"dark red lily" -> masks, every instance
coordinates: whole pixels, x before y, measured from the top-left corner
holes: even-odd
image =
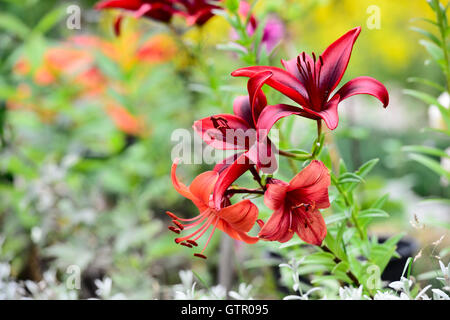
[[[204,252],[216,229],[222,230],[235,240],[239,240],[248,243],[256,243],[259,239],[256,237],[252,237],[247,234],[255,224],[258,214],[258,208],[249,200],[244,200],[232,205],[228,199],[218,208],[215,207],[212,198],[212,192],[219,177],[219,173],[215,171],[208,171],[201,174],[195,178],[189,187],[180,182],[176,176],[177,160],[172,164],[172,182],[176,190],[183,196],[191,200],[198,208],[200,214],[193,218],[189,219],[183,219],[170,212],[166,212],[172,219],[174,226],[170,226],[168,229],[178,234],[185,230],[197,228],[197,230],[187,235],[175,239],[176,243],[190,248],[198,246],[197,241],[206,233],[210,226],[214,226],[210,234],[204,247],[200,253],[194,253],[195,256],[206,259]]]
[[[199,0],[103,0],[94,7],[97,9],[109,9],[113,8],[118,9],[122,9],[133,12],[135,17],[138,18],[143,16],[155,20],[167,23],[171,20],[173,15],[177,14],[185,17],[188,25],[196,25],[200,26],[207,22],[214,15],[212,11],[219,8],[213,1]],[[120,27],[122,16],[119,16],[115,22],[114,27],[116,34],[120,35]]]
[[[186,17],[186,21],[188,25],[192,25],[197,24],[195,25],[201,26],[207,22],[211,18],[214,16],[213,10],[221,8],[216,4],[220,1],[202,0],[178,0],[177,2],[181,3],[185,7],[185,11],[179,11],[180,14]]]
[[[262,228],[258,235],[262,239],[272,241],[286,242],[290,240],[295,232],[303,240],[308,243],[320,246],[327,233],[325,222],[319,210],[330,206],[328,194],[328,188],[330,185],[330,176],[328,170],[323,163],[317,160],[313,160],[308,166],[299,173],[288,183],[273,178],[267,185],[267,189],[265,193],[264,200],[269,209],[274,210],[272,215]]]
[[[337,108],[339,103],[349,97],[359,94],[368,94],[374,96],[382,102],[385,108],[389,102],[389,95],[384,85],[377,80],[370,77],[358,77],[346,83],[336,93],[332,94],[340,82],[348,65],[353,46],[362,29],[358,27],[348,32],[333,43],[318,57],[313,52],[312,57],[304,52],[292,60],[281,62],[286,70],[280,68],[267,66],[255,66],[242,68],[232,72],[232,76],[253,77],[262,72],[271,72],[272,76],[267,78],[265,83],[279,91],[299,104],[302,108],[298,110],[302,115],[315,120],[323,119],[330,130],[337,128],[339,118]]]
[[[205,142],[216,149],[227,150],[236,150],[241,152],[237,156],[233,156],[226,159],[216,167],[221,172],[236,160],[239,159],[246,163],[246,158],[266,172],[272,172],[276,169],[275,148],[265,134],[262,140],[258,140],[258,121],[261,113],[267,106],[267,100],[261,88],[264,83],[271,74],[270,72],[262,72],[251,79],[248,83],[249,96],[241,96],[235,99],[233,107],[234,114],[220,114],[198,120],[194,123],[193,128],[202,138]],[[245,157],[239,157],[244,152]]]
[[[175,12],[173,5],[174,1],[170,0],[106,0],[96,3],[95,8],[100,10],[105,9],[122,9],[134,12],[134,17],[138,18],[144,16],[158,21],[165,22],[169,22]],[[116,30],[118,27],[116,24]]]

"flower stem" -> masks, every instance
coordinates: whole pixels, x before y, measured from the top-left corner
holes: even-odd
[[[347,270],[346,274],[351,280],[356,287],[358,287],[361,285],[359,281],[356,276],[355,276],[351,270]],[[334,256],[334,262],[337,264],[343,261],[333,253],[326,245],[322,245],[321,248],[324,251],[330,253]]]

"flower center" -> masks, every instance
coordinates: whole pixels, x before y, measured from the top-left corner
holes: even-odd
[[[304,80],[304,85],[308,93],[309,98],[311,105],[314,110],[320,110],[324,100],[320,93],[320,82],[321,70],[323,66],[323,60],[322,56],[319,56],[319,64],[316,64],[317,60],[316,56],[314,52],[312,52],[313,62],[307,60],[306,53],[302,51],[302,54],[297,57],[297,68]]]

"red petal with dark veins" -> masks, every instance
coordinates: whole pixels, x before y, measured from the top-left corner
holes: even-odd
[[[246,121],[238,116],[227,114],[220,114],[210,117],[204,118],[195,122],[194,123],[193,127],[196,133],[208,144],[217,149],[226,150],[247,150],[254,140],[254,131],[249,130],[250,128]],[[227,128],[224,127],[222,131],[216,128],[212,119],[213,117],[217,119],[221,118],[225,120]]]
[[[303,209],[298,208],[296,213],[293,214],[295,226],[295,230],[299,237],[304,241],[310,244],[320,246],[326,236],[327,232],[326,225],[324,219],[319,210],[311,210],[307,212]]]
[[[283,206],[285,201],[286,193],[289,187],[289,184],[283,181],[276,179],[272,179],[270,183],[267,184],[267,188],[264,195],[264,202],[267,207],[272,210],[276,210]]]
[[[304,86],[295,76],[284,70],[280,68],[275,67],[263,66],[252,66],[250,67],[242,68],[232,72],[231,75],[237,77],[248,77],[250,78],[261,72],[271,72],[272,75],[265,83],[270,86],[279,91],[293,100],[303,106],[307,106],[308,96],[306,90]]]
[[[221,210],[224,195],[229,186],[248,170],[254,165],[249,162],[246,152],[236,159],[236,161],[220,174],[215,186],[213,193],[214,205],[217,210]]]
[[[313,205],[318,208],[328,208],[330,205],[328,193],[328,188],[331,182],[328,168],[320,161],[314,159],[310,164],[295,176],[290,182],[287,190],[289,198],[295,205],[306,204]]]
[[[326,104],[323,110],[317,113],[316,113],[319,117],[323,119],[325,123],[330,130],[334,130],[338,125],[339,120],[338,111],[338,105],[340,101],[340,96],[336,93],[331,100]]]
[[[349,62],[353,46],[361,31],[361,27],[357,27],[349,31],[329,46],[322,54],[323,64],[320,77],[320,85],[319,85],[322,97],[328,97],[340,82],[347,67]]]
[[[261,89],[265,82],[271,77],[272,77],[273,73],[269,71],[265,71],[257,74],[250,78],[247,84],[253,119],[253,125],[256,126],[259,116],[262,111],[267,105],[267,100],[264,94]]]
[[[258,235],[258,237],[264,240],[273,241],[278,241],[282,243],[289,241],[292,237],[294,233],[294,229],[290,229],[290,227],[292,220],[291,214],[289,210],[282,207],[277,210],[276,209],[268,220],[264,225]]]
[[[236,97],[233,103],[233,113],[237,116],[243,119],[248,123],[249,127],[254,127],[253,117],[249,99],[249,96],[240,96]]]
[[[363,94],[367,94],[371,95],[375,97],[382,102],[385,109],[389,103],[389,96],[388,92],[386,88],[382,83],[375,79],[370,77],[363,76],[352,79],[348,82],[336,93],[340,95],[340,101],[341,101],[354,95]]]

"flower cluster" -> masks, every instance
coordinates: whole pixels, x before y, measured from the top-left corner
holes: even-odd
[[[204,251],[215,230],[220,229],[234,239],[253,244],[259,240],[286,242],[290,240],[295,232],[304,242],[320,246],[327,233],[324,218],[319,210],[330,206],[328,191],[330,184],[330,175],[326,166],[313,155],[309,158],[310,163],[288,183],[273,177],[277,167],[276,155],[281,154],[269,137],[269,132],[277,121],[288,116],[295,115],[316,121],[320,133],[322,119],[331,131],[338,126],[338,104],[345,99],[356,94],[369,94],[379,99],[385,108],[389,102],[389,95],[384,85],[371,77],[359,77],[351,80],[334,93],[347,67],[354,44],[361,30],[359,26],[351,30],[334,42],[320,55],[302,53],[293,59],[281,62],[286,69],[269,66],[252,66],[232,71],[232,76],[249,78],[247,85],[248,96],[238,96],[233,103],[233,114],[218,114],[196,121],[193,126],[195,130],[209,146],[223,150],[235,150],[237,153],[217,164],[213,170],[200,174],[189,187],[178,181],[176,174],[177,160],[172,167],[172,179],[175,189],[183,196],[189,199],[198,207],[200,214],[196,217],[189,219],[183,219],[170,212],[166,213],[172,218],[173,225],[168,228],[178,234],[185,230],[197,228],[193,233],[175,239],[176,243],[191,248],[197,245],[197,241],[213,226],[212,231],[202,251],[194,256],[205,258]],[[257,194],[264,195],[264,204],[274,212],[266,223],[258,219],[258,207],[248,199],[232,204],[231,199],[235,194]],[[299,106],[281,104],[269,105],[262,88],[266,84],[295,101]],[[233,185],[240,176],[249,171],[259,184],[259,189],[245,189]],[[247,235],[256,223],[261,229],[257,237]],[[260,172],[270,174],[267,179],[261,179]]]
[[[165,23],[169,23],[174,15],[178,15],[185,18],[187,24],[201,26],[214,16],[213,10],[220,8],[214,3],[219,1],[203,0],[106,0],[99,2],[95,7],[100,10],[105,9],[121,9],[132,12],[135,18],[145,17]],[[119,16],[115,23],[115,30],[116,34],[120,34],[120,27],[122,16]]]

